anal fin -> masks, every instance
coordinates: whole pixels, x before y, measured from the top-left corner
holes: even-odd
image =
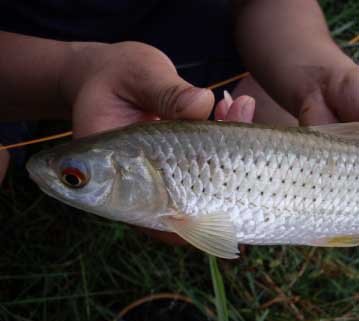
[[[325,238],[317,240],[313,242],[313,245],[317,246],[328,247],[352,247],[359,246],[359,235],[344,235],[342,236],[338,236]]]

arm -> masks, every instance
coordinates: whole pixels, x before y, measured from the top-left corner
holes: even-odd
[[[297,117],[305,123],[316,122],[334,122],[339,114],[339,120],[349,120],[353,115],[348,111],[342,111],[338,110],[339,91],[343,89],[342,84],[349,81],[352,87],[347,92],[347,100],[342,103],[358,105],[355,88],[355,83],[358,76],[355,65],[337,46],[331,38],[322,13],[317,1],[313,0],[300,1],[296,0],[253,0],[249,1],[236,1],[236,38],[240,53],[249,70],[270,95]],[[320,106],[314,112],[314,105]],[[309,122],[307,116],[309,107]],[[323,111],[327,106],[328,110]]]
[[[1,103],[0,114],[0,120],[17,120],[51,118],[69,118],[69,109],[66,105],[59,91],[59,83],[61,74],[67,57],[69,53],[69,46],[64,42],[57,41],[25,36],[6,32],[0,32],[0,99]]]

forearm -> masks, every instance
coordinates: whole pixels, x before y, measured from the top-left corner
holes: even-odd
[[[332,40],[322,13],[317,1],[313,0],[300,1],[296,0],[253,0],[249,1],[237,1],[236,37],[241,57],[249,70],[266,90],[284,107],[297,116],[301,98],[317,84],[322,71],[335,64],[346,64],[350,62]]]
[[[69,52],[69,43],[39,38],[4,32],[0,32],[0,120],[13,120],[30,119],[53,118],[66,118],[69,114],[69,109],[62,96],[59,92],[59,79],[64,69],[64,65]]]

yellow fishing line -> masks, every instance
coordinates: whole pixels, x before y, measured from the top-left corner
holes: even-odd
[[[246,72],[241,74],[225,80],[215,84],[211,85],[208,87],[207,88],[211,90],[221,87],[235,81],[237,81],[248,76],[249,76],[250,73],[248,72]]]
[[[73,135],[71,131],[68,132],[66,132],[54,135],[48,136],[41,138],[28,141],[4,146],[0,146],[0,151],[6,150],[10,149],[24,146],[28,145],[42,142],[47,141],[53,140],[69,136]]]
[[[73,135],[71,131],[67,132],[66,132],[41,138],[28,141],[9,145],[4,146],[0,146],[0,151],[7,150],[24,146],[57,139]],[[249,71],[241,74],[222,81],[209,86],[208,89],[212,90],[223,86],[235,81],[237,81],[250,75]],[[349,44],[354,44],[358,42],[359,42],[359,34],[349,41]]]

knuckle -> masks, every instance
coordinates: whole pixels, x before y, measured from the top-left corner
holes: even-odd
[[[176,117],[176,112],[180,107],[180,98],[182,94],[190,86],[186,85],[181,85],[175,84],[177,85],[172,85],[161,90],[158,96],[158,109],[159,113],[163,118],[168,119],[172,119]]]

